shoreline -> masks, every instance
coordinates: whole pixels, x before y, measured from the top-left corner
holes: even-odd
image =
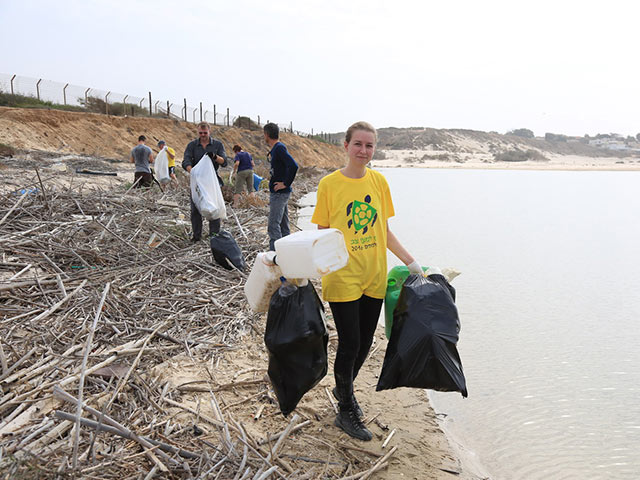
[[[561,171],[640,171],[640,157],[590,157],[575,155],[567,155],[549,154],[548,160],[530,160],[514,162],[502,161],[494,161],[485,154],[479,153],[469,154],[465,160],[459,161],[447,161],[435,159],[429,159],[426,153],[420,160],[415,156],[425,152],[419,151],[396,150],[398,151],[383,150],[386,159],[373,159],[369,165],[373,168],[412,168],[457,169],[512,170]]]
[[[428,407],[431,412],[442,435],[445,438],[449,453],[457,462],[459,471],[453,471],[451,472],[465,479],[487,479],[491,478],[485,467],[481,462],[475,453],[466,446],[463,439],[456,434],[451,427],[447,425],[448,421],[446,418],[450,414],[446,414],[444,419],[436,409],[435,405],[428,390],[414,389],[397,389],[395,391],[398,397],[403,397],[410,393],[419,395],[420,392],[424,392],[424,398],[427,399]],[[307,230],[314,225],[309,222],[315,205],[315,197],[316,191],[311,190],[298,199],[295,211],[296,225],[303,230]],[[379,330],[384,328],[384,315],[382,311],[378,322]],[[371,364],[368,369],[372,368]]]
[[[456,164],[437,162],[431,162],[419,165],[396,163],[392,163],[380,161],[372,161],[370,167],[373,168],[392,168],[415,169],[440,169],[463,170],[509,170],[532,171],[616,171],[621,172],[640,171],[640,164],[636,165],[621,165],[617,166],[595,165],[562,165],[556,164],[542,165],[525,162],[521,164],[512,165],[504,162],[506,164],[495,164],[473,163]]]
[[[455,419],[451,417],[449,413],[438,410],[432,397],[432,392],[427,390],[427,397],[432,408],[438,420],[438,424],[448,441],[451,449],[461,465],[463,470],[482,480],[488,480],[492,478],[490,473],[482,462],[477,453],[469,448],[465,442],[465,438],[457,433],[455,429],[451,424],[455,422]]]

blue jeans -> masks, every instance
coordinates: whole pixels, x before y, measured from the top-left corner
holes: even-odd
[[[290,196],[290,192],[284,193],[270,193],[270,206],[268,222],[269,248],[271,251],[275,251],[274,242],[279,239],[290,234],[287,204]]]

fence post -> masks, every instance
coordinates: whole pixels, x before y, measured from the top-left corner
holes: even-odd
[[[143,97],[139,103],[139,106],[142,110],[142,103],[143,103],[145,99]]]
[[[154,115],[153,114],[152,109],[152,96],[150,91],[149,93],[149,108],[150,116]]]
[[[69,84],[67,83],[63,88],[63,95],[64,105],[68,104],[67,103],[66,98],[66,88],[67,88]]]
[[[158,112],[157,105],[159,102],[160,101],[156,101],[154,105],[154,110],[157,115]]]
[[[167,118],[170,118],[170,103],[171,102],[167,101]]]
[[[293,133],[292,121],[290,121],[290,133]]]
[[[14,95],[14,91],[13,82],[16,77],[15,73],[11,78],[10,82],[11,86],[11,94]]]
[[[260,126],[260,114],[259,116],[258,114],[257,119],[258,126]]]
[[[226,114],[227,122],[227,126],[229,126],[230,122],[229,112],[229,108],[227,106],[227,116]]]
[[[195,117],[197,109],[198,108],[194,108],[192,113],[193,123],[197,122],[196,121],[196,117]]]
[[[214,103],[213,108],[213,113],[214,111],[213,115],[214,119],[213,117],[213,124],[216,125],[216,106]]]
[[[123,100],[123,115],[126,115],[126,99],[128,98],[128,94],[127,96],[126,94]]]
[[[42,79],[39,79],[37,83],[36,82],[37,95],[37,99],[40,100],[40,95],[39,84],[41,83]]]
[[[201,101],[199,105],[200,111],[200,122],[204,121],[203,120],[203,116],[202,103]]]
[[[109,108],[108,97],[109,96],[111,92],[109,90],[105,96],[105,112],[108,116],[109,112]]]
[[[187,119],[187,102],[185,97],[184,99],[184,120],[186,123]]]

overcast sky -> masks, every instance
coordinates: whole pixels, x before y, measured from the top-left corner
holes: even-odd
[[[289,124],[302,131],[342,131],[355,120],[368,120],[376,126],[458,128],[502,132],[516,128],[531,128],[537,136],[549,132],[577,135],[617,132],[626,135],[640,133],[640,2],[634,0],[582,1],[454,0],[445,1],[283,0],[137,1],[108,0],[0,0],[0,71],[102,89],[142,97],[151,90],[155,99],[215,105],[221,110],[229,106],[232,114]]]

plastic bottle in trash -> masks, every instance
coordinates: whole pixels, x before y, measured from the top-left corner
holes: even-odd
[[[308,278],[319,278],[342,268],[347,265],[349,257],[343,234],[340,230],[333,228],[328,229],[299,231],[278,239],[274,244],[278,264],[284,276],[291,279]]]
[[[403,265],[401,266],[395,266],[389,271],[387,281],[387,287],[384,304],[385,310],[385,334],[388,340],[390,338],[393,321],[393,313],[396,305],[403,285],[410,273],[407,267]],[[427,267],[422,267],[423,271],[428,274],[431,273]]]
[[[280,279],[282,283],[280,287],[279,288],[279,293],[281,297],[287,297],[295,293],[296,292],[298,287],[292,283],[288,281],[285,277],[280,277]]]

